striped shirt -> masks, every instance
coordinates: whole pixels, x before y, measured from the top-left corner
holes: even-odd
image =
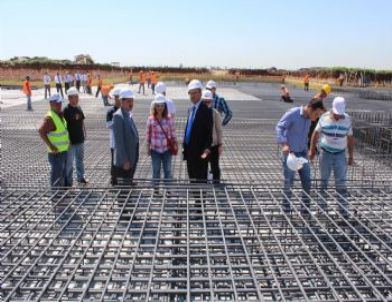
[[[215,94],[213,98],[213,108],[217,110],[221,115],[224,114],[224,118],[222,122],[223,127],[224,126],[227,125],[232,118],[232,112],[225,99],[216,94]]]
[[[350,116],[346,114],[344,118],[340,118],[339,120],[335,120],[331,112],[326,112],[321,116],[317,125],[315,129],[320,135],[320,139],[319,143],[321,148],[327,151],[332,153],[336,153],[341,152],[345,150],[347,146],[347,136],[353,136],[352,124]]]

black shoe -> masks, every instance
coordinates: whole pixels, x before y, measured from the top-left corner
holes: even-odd
[[[78,180],[78,183],[85,184],[87,184],[88,183],[85,178],[81,178],[83,179]]]

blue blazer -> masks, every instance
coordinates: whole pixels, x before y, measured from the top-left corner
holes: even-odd
[[[135,124],[133,120],[127,112],[120,107],[113,115],[113,124],[112,128],[114,137],[114,166],[121,167],[127,161],[131,162],[131,167],[136,167],[139,157],[139,138],[137,129]]]

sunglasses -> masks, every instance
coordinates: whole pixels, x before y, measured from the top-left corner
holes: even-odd
[[[159,107],[164,107],[166,105],[164,104],[157,104],[154,106]]]

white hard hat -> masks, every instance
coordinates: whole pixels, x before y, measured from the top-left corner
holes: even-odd
[[[195,89],[199,89],[202,90],[202,84],[199,80],[193,79],[188,85],[188,92]]]
[[[161,94],[166,92],[166,87],[165,83],[161,82],[158,82],[155,87],[155,92]]]
[[[289,169],[293,171],[297,171],[301,169],[305,163],[308,163],[308,160],[302,157],[296,157],[294,153],[290,153],[287,158],[287,160],[286,162]]]
[[[211,80],[209,80],[206,85],[206,88],[210,89],[218,87],[217,86],[217,85],[215,81]]]
[[[343,115],[345,114],[345,110],[346,106],[345,99],[342,97],[335,97],[332,104],[332,109],[333,113],[339,115]]]
[[[159,104],[165,104],[167,101],[165,97],[161,94],[157,94],[154,98],[153,102],[152,100],[152,105]]]
[[[68,89],[67,92],[67,96],[74,96],[79,94],[76,88],[74,87],[72,87]]]
[[[115,96],[120,96],[121,90],[122,92],[121,88],[116,88],[112,91],[112,95]]]
[[[208,90],[203,90],[202,95],[202,99],[207,100],[212,100],[213,98],[212,92]]]
[[[134,96],[133,91],[130,89],[125,89],[121,90],[120,95],[120,97],[121,99],[132,98],[133,100]]]
[[[63,101],[63,100],[59,94],[55,93],[56,94],[52,94],[49,99],[49,102],[58,103],[62,103]]]

